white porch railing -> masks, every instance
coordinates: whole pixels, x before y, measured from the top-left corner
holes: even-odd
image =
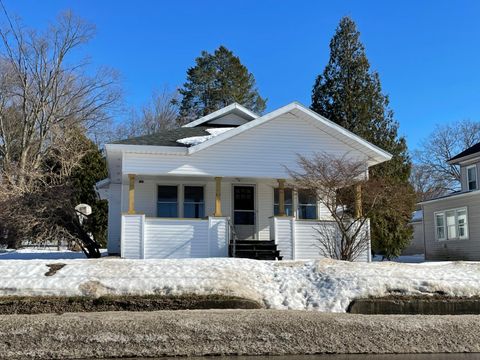
[[[321,234],[330,229],[335,233],[337,226],[334,221],[312,220],[298,220],[292,217],[272,217],[270,224],[270,236],[275,242],[283,259],[300,260],[320,259],[325,257],[321,254],[319,238]],[[356,261],[371,261],[370,246],[370,239],[368,241],[368,249],[357,258]],[[368,237],[370,238],[370,230],[368,219],[364,230],[368,232]]]
[[[210,217],[206,219],[180,219],[148,218],[143,215],[122,215],[122,229],[121,254],[122,258],[143,259],[190,258],[223,257],[228,256],[229,233],[227,219],[223,217]]]

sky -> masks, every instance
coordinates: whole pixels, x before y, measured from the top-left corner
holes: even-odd
[[[329,42],[342,16],[349,16],[357,23],[372,69],[379,72],[384,92],[389,95],[396,119],[400,125],[400,135],[405,136],[410,149],[415,150],[436,126],[466,119],[480,121],[480,1],[384,1],[346,1],[283,1],[279,0],[233,1],[205,0],[201,1],[107,0],[2,0],[10,16],[19,16],[26,26],[44,30],[60,12],[69,9],[87,21],[96,25],[96,37],[82,49],[95,65],[113,67],[120,72],[126,107],[139,107],[150,99],[152,91],[181,86],[185,81],[186,70],[194,64],[194,60],[203,49],[212,52],[220,45],[224,45],[235,53],[254,75],[261,95],[268,98],[267,111],[273,110],[295,100],[309,106],[312,86],[317,75],[323,71],[329,56]],[[4,15],[0,22],[5,23]]]

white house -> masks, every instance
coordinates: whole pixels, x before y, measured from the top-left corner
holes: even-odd
[[[165,131],[157,134],[128,139],[105,145],[110,177],[98,184],[99,191],[109,200],[108,251],[112,254],[119,254],[125,258],[157,258],[224,257],[229,256],[288,259],[313,259],[321,257],[317,244],[319,234],[315,227],[329,221],[329,213],[305,193],[289,189],[288,169],[298,170],[298,153],[307,156],[321,152],[342,156],[346,154],[364,160],[370,166],[389,160],[391,155],[361,138],[298,103],[294,102],[262,116],[256,114],[237,104],[233,104],[174,130]],[[368,261],[371,255],[366,251],[362,259]]]

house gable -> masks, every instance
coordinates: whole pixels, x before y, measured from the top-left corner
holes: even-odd
[[[348,143],[322,129],[318,124],[307,117],[301,117],[291,112],[284,113],[231,136],[224,140],[213,143],[199,151],[195,151],[185,156],[128,153],[124,153],[123,166],[123,173],[162,175],[216,176],[246,178],[288,178],[288,170],[298,170],[298,153],[308,157],[316,153],[324,152],[339,157],[346,155],[368,161],[373,161],[367,150],[360,151],[355,141]],[[197,146],[189,148],[194,150]],[[234,129],[227,133],[238,130]]]

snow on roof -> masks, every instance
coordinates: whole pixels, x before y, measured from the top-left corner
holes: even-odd
[[[416,210],[418,211],[414,211],[412,214],[411,222],[415,222],[422,221],[423,219],[423,211],[421,210]]]
[[[204,142],[228,131],[234,129],[234,127],[223,127],[219,128],[214,128],[206,129],[206,131],[211,135],[199,136],[189,137],[176,140],[177,142],[188,146],[192,146],[200,144]]]

